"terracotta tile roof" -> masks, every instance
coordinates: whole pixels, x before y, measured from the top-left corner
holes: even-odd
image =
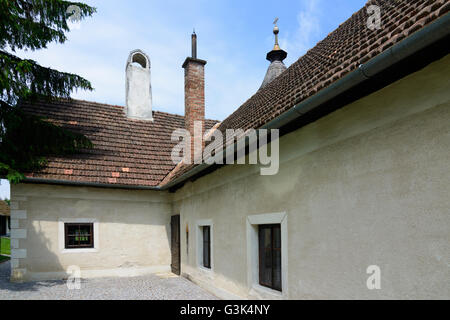
[[[223,132],[227,129],[243,129],[258,128],[275,118],[295,105],[312,96],[374,57],[433,21],[449,12],[450,6],[450,0],[371,0],[360,10],[354,14],[293,64],[285,71],[265,87],[261,89],[256,93],[221,123],[218,129]],[[368,17],[367,8],[371,5],[380,5],[382,26],[381,30],[370,30],[367,26]],[[175,173],[171,173],[171,179],[175,179],[192,169],[196,165],[186,165],[181,168],[177,167]]]
[[[1,200],[0,201],[0,215],[5,216],[10,216],[10,208],[9,206],[5,201]]]
[[[94,148],[75,155],[60,157],[52,157],[48,159],[48,165],[42,171],[28,174],[27,177],[47,179],[131,186],[157,186],[168,173],[175,167],[170,158],[171,151],[176,142],[171,142],[171,133],[178,128],[184,128],[184,116],[155,111],[153,113],[154,121],[131,120],[126,117],[122,107],[77,100],[59,100],[52,102],[43,102],[25,103],[21,106],[25,112],[45,117],[51,122],[87,136],[94,143]],[[213,120],[205,120],[206,130],[212,127],[218,122]]]

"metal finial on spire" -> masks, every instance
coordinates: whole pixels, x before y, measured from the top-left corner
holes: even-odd
[[[277,16],[273,22],[274,26],[273,32],[275,36],[275,42],[273,50],[281,50],[278,43],[278,37],[279,29],[277,25],[278,20],[279,20]]]
[[[264,87],[283,72],[286,70],[286,66],[284,65],[283,61],[287,56],[287,52],[281,49],[280,48],[278,42],[278,37],[279,29],[277,25],[278,19],[279,18],[275,18],[274,23],[273,21],[274,27],[273,32],[275,36],[275,44],[273,50],[267,53],[266,59],[271,62],[267,71],[264,79],[260,89],[264,88]]]

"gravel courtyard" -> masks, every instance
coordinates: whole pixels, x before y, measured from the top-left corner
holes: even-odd
[[[153,275],[125,278],[125,277],[93,279],[81,279],[81,290],[69,290],[65,281],[61,280],[57,281],[44,281],[25,283],[9,283],[10,269],[10,262],[5,262],[0,264],[0,300],[56,299],[71,300],[111,299],[114,300],[168,300],[177,299],[196,300],[209,300],[217,298],[184,278],[169,274],[159,275]]]

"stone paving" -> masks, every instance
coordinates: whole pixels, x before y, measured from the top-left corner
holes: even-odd
[[[218,298],[184,278],[171,274],[151,275],[135,277],[124,277],[108,278],[86,279],[81,279],[81,289],[77,290],[69,290],[65,280],[51,281],[43,281],[24,283],[13,283],[9,282],[10,270],[10,262],[0,263],[0,300],[93,300],[97,299],[106,300],[177,300],[181,299],[192,300],[210,300]]]

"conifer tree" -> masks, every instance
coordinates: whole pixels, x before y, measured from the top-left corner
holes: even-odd
[[[71,132],[54,125],[39,117],[23,113],[20,109],[20,101],[49,100],[60,98],[70,98],[70,94],[76,89],[93,90],[89,81],[77,75],[63,72],[41,66],[33,60],[19,58],[14,53],[18,50],[33,50],[45,49],[48,44],[53,41],[63,43],[67,40],[66,33],[70,31],[67,21],[75,15],[77,19],[83,19],[92,15],[96,9],[82,3],[58,0],[0,0],[0,177],[6,178],[15,184],[24,178],[24,173],[34,171],[43,167],[48,156],[74,153],[86,148],[92,147],[91,141],[82,135]]]

